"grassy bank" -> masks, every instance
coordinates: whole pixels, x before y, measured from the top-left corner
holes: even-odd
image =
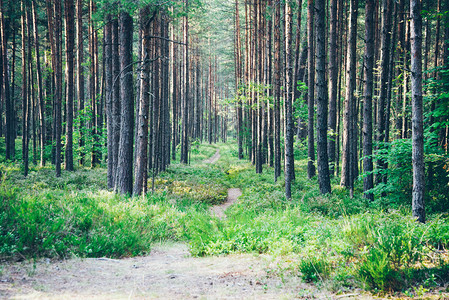
[[[287,201],[283,195],[283,178],[275,182],[272,168],[265,168],[263,174],[255,174],[254,167],[246,161],[237,161],[235,145],[219,144],[221,157],[214,165],[204,164],[203,160],[213,155],[218,147],[203,144],[193,146],[190,165],[173,164],[168,170],[154,179],[155,190],[144,197],[129,198],[116,195],[106,190],[106,173],[104,169],[80,169],[72,173],[64,172],[61,178],[54,178],[54,171],[48,168],[34,168],[25,180],[16,164],[1,165],[0,201],[0,258],[5,259],[17,259],[31,257],[68,257],[74,255],[84,257],[122,257],[149,253],[152,243],[167,240],[188,242],[193,256],[222,255],[230,253],[267,253],[279,260],[279,268],[273,271],[280,276],[285,273],[296,274],[304,280],[326,285],[337,290],[359,287],[380,291],[401,291],[410,295],[418,295],[428,290],[447,286],[449,275],[449,258],[446,249],[449,244],[449,224],[447,214],[432,214],[426,224],[419,224],[412,219],[408,205],[387,207],[380,202],[368,203],[360,196],[350,199],[347,191],[339,187],[337,179],[333,181],[333,195],[320,196],[316,180],[307,180],[306,160],[297,160],[293,199]],[[243,193],[238,202],[227,210],[227,219],[220,219],[210,214],[207,207],[224,201],[228,187],[240,187]]]

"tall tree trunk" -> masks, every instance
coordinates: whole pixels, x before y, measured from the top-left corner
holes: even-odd
[[[287,199],[291,199],[291,184],[294,171],[293,137],[293,117],[292,102],[293,70],[292,47],[292,10],[290,4],[287,2],[285,6],[285,37],[286,59],[286,94],[284,108],[285,106],[285,134],[286,132],[285,141],[285,194]]]
[[[112,16],[108,14],[105,21],[104,36],[104,49],[105,56],[104,61],[105,83],[106,105],[106,116],[107,122],[106,126],[107,134],[107,181],[108,189],[112,189],[114,186],[114,166],[116,162],[114,161],[113,148],[113,103],[112,101],[113,87],[112,52]]]
[[[315,95],[314,88],[315,83],[314,46],[314,39],[315,39],[313,19],[314,19],[314,0],[308,0],[308,19],[307,23],[308,29],[308,166],[307,170],[308,178],[310,179],[315,176],[316,173],[314,164],[315,160],[314,133],[314,99]]]
[[[74,93],[74,76],[73,78],[74,60],[73,54],[75,37],[74,30],[75,25],[74,14],[74,5],[73,0],[65,0],[65,22],[66,36],[65,40],[66,46],[66,85],[67,89],[66,100],[66,136],[65,159],[65,169],[68,171],[74,171],[73,156],[73,115],[74,109],[73,105]]]
[[[364,76],[364,84],[363,129],[363,169],[365,176],[363,180],[364,192],[364,197],[371,201],[375,200],[372,192],[367,192],[374,187],[373,182],[373,177],[372,170],[373,172],[372,149],[372,132],[373,128],[372,123],[372,108],[373,86],[374,49],[374,0],[367,0],[365,7],[365,48],[364,69],[365,67]]]
[[[82,13],[83,5],[83,0],[76,0],[76,18],[77,20],[76,25],[77,45],[76,49],[77,55],[76,63],[77,73],[77,93],[78,109],[78,113],[81,113],[84,109],[85,94],[84,85],[84,67],[83,65],[84,61],[83,24],[83,11]],[[83,118],[81,116],[78,131],[79,129],[79,145],[80,149],[84,149],[83,148],[85,144],[83,131],[85,126]],[[82,166],[84,163],[84,158],[85,154],[84,151],[85,150],[80,150],[80,158],[79,162]]]
[[[178,45],[175,43],[173,43],[173,63],[172,80],[173,84],[172,107],[172,150],[171,152],[172,156],[172,160],[175,161],[176,159],[177,135],[178,137],[178,119],[179,109],[178,105],[179,101],[179,84],[178,79],[179,81],[178,62]],[[174,33],[175,29],[173,27],[173,40],[176,40]]]
[[[111,141],[112,145],[112,158],[114,163],[112,172],[113,180],[113,186],[116,186],[115,180],[116,182],[120,139],[121,109],[120,93],[121,87],[120,89],[121,82],[120,77],[119,34],[119,24],[118,20],[115,16],[112,22],[112,89],[112,127],[113,125]]]
[[[413,173],[413,182],[412,205],[413,216],[417,218],[419,222],[425,223],[425,210],[424,201],[425,179],[424,154],[423,129],[423,111],[422,88],[422,29],[421,0],[410,0],[410,12],[411,22],[410,26],[411,32],[411,80],[412,102],[412,151]]]
[[[344,127],[343,136],[343,146],[342,169],[341,185],[349,188],[351,197],[353,196],[353,186],[355,178],[354,173],[354,164],[356,164],[353,157],[353,146],[355,135],[354,136],[355,110],[354,108],[355,100],[354,92],[356,87],[356,49],[357,27],[358,0],[351,0],[350,3],[349,30],[347,47],[346,78],[346,92],[344,104],[344,114],[343,123]]]
[[[325,35],[326,31],[325,18],[325,0],[316,0],[316,52],[316,72],[317,76],[316,80],[317,102],[317,156],[318,176],[320,192],[323,194],[331,193],[330,178],[327,147],[328,96],[327,94],[328,90],[326,78],[326,46]]]
[[[185,0],[185,8],[187,14],[185,18],[184,30],[185,50],[185,68],[184,72],[185,88],[184,100],[183,123],[183,129],[181,145],[182,150],[181,153],[181,163],[187,164],[188,162],[189,141],[188,130],[189,126],[188,119],[188,111],[190,103],[189,94],[189,48],[188,50],[189,44],[189,23],[188,14],[189,4],[189,0]]]
[[[329,53],[329,103],[328,126],[329,130],[328,151],[330,166],[330,176],[333,176],[335,171],[336,152],[337,124],[337,96],[338,88],[337,90],[338,76],[337,52],[338,47],[337,42],[337,0],[330,0],[330,20],[329,45],[328,49]]]
[[[133,99],[134,101],[133,92],[132,63],[132,43],[133,21],[130,15],[126,12],[121,12],[120,15],[120,75],[121,91],[120,95],[121,103],[121,111],[120,132],[119,151],[117,163],[117,170],[115,186],[115,190],[123,194],[130,195],[132,191],[133,171],[132,173],[133,147]]]
[[[241,72],[242,65],[241,62],[241,48],[240,27],[239,4],[239,0],[235,0],[235,66],[236,93],[237,101],[237,124],[238,146],[238,155],[239,159],[243,159],[243,122],[242,117],[243,119],[242,108],[242,102],[240,98],[240,94],[239,90],[241,87],[242,70]]]
[[[274,167],[274,117],[273,102],[269,100],[273,99],[273,89],[268,89],[269,97],[267,108],[268,118],[268,142],[269,154],[268,160],[270,167]],[[266,32],[267,34],[267,65],[268,63],[267,72],[268,73],[267,80],[267,84],[273,84],[273,60],[272,49],[273,43],[272,41],[273,37],[272,33],[273,29],[273,17],[269,18],[268,19]],[[272,0],[268,0],[268,6],[271,7],[272,5]]]
[[[3,98],[5,103],[6,127],[5,137],[6,155],[6,160],[14,160],[15,156],[15,143],[14,120],[14,106],[13,95],[9,94],[11,90],[9,82],[8,66],[7,43],[5,23],[4,15],[4,11],[3,0],[0,0],[0,30],[1,48],[2,70],[2,76]]]
[[[36,1],[34,0],[32,2],[33,25],[34,37],[36,66],[37,80],[37,86],[39,109],[40,133],[40,146],[41,144],[40,153],[40,165],[43,166],[45,165],[45,142],[46,144],[45,135],[46,130],[45,121],[45,102],[43,95],[42,72],[40,58],[39,37],[37,21]]]
[[[55,151],[56,177],[61,176],[61,153],[62,147],[61,143],[62,127],[62,96],[63,92],[62,87],[62,55],[61,51],[62,33],[62,26],[61,22],[62,16],[62,9],[60,1],[55,1],[54,6],[55,6],[54,10],[55,12],[54,19],[55,51],[55,59],[54,59],[56,66],[54,67],[55,77],[55,126],[55,140],[56,144]]]
[[[280,137],[281,133],[280,118],[280,106],[281,84],[281,64],[280,57],[281,53],[280,48],[280,2],[274,2],[275,9],[274,26],[274,120],[274,127],[275,131],[274,136],[274,149],[275,153],[274,158],[275,162],[274,166],[275,170],[275,182],[281,173],[281,149]]]
[[[378,147],[378,151],[384,149],[386,145],[381,145],[385,142],[386,122],[387,124],[386,115],[386,104],[388,88],[388,77],[390,65],[389,63],[390,59],[391,26],[392,4],[392,0],[382,0],[382,25],[381,48],[381,64],[380,87],[380,91],[377,109],[377,134],[376,139],[379,144]],[[383,170],[386,170],[386,161],[381,159],[377,162],[380,172],[376,177],[376,183],[386,182],[386,176]]]
[[[139,110],[137,118],[137,131],[136,150],[135,173],[135,181],[133,189],[133,195],[139,195],[146,192],[147,171],[148,128],[149,104],[150,99],[149,96],[149,63],[146,61],[150,59],[150,48],[148,35],[150,35],[149,12],[149,8],[147,7],[140,11],[141,24],[143,33],[142,44],[142,68],[140,76],[140,99]]]
[[[26,12],[25,1],[23,0],[21,2],[21,27],[22,49],[22,158],[24,169],[24,176],[26,177],[28,174],[28,167],[29,161],[28,157],[29,153],[28,144],[28,133],[29,135],[28,120],[29,116],[28,93],[27,89],[29,85],[27,78],[27,71],[28,65],[26,49],[27,47],[27,41],[26,18]]]
[[[96,77],[97,77],[96,70],[96,59],[95,52],[96,44],[94,22],[93,17],[94,13],[94,4],[93,0],[89,0],[88,4],[89,8],[88,13],[88,17],[89,50],[90,69],[89,80],[89,91],[91,103],[91,111],[92,115],[91,126],[91,133],[93,137],[93,143],[91,151],[91,164],[92,168],[96,166],[99,162],[97,150],[98,144],[98,126],[97,102]]]

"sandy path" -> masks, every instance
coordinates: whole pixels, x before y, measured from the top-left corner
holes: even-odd
[[[267,270],[276,270],[277,262],[269,256],[261,255],[232,255],[221,257],[194,258],[189,256],[187,246],[181,243],[156,247],[148,256],[116,260],[110,259],[72,259],[56,262],[45,261],[4,264],[0,280],[0,299],[294,299],[310,299],[316,297],[322,299],[336,299],[333,295],[324,291],[319,291],[314,287],[301,282],[296,276],[285,275],[282,281],[277,276],[268,276]]]
[[[203,163],[211,164],[217,162],[220,157],[219,149],[217,149],[214,155],[211,157],[203,161]]]
[[[231,188],[229,189],[228,190],[227,201],[224,203],[220,205],[216,205],[211,207],[210,209],[211,213],[216,215],[216,216],[220,218],[224,218],[225,217],[225,213],[224,213],[226,209],[237,201],[238,197],[239,197],[243,194],[239,188]]]

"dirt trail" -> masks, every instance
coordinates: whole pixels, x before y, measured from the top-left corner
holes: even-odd
[[[159,245],[147,256],[122,259],[72,259],[53,262],[42,260],[35,263],[31,262],[4,264],[0,280],[0,299],[294,299],[309,299],[313,298],[326,299],[338,299],[326,291],[319,291],[315,287],[302,283],[298,277],[286,275],[282,281],[277,276],[267,276],[267,271],[276,269],[277,262],[269,256],[261,255],[231,255],[223,257],[215,257],[195,258],[190,256],[186,245],[182,244]],[[360,293],[356,297],[338,298],[339,299],[360,299]]]
[[[225,214],[224,211],[230,206],[236,202],[237,200],[242,194],[241,190],[238,188],[230,188],[229,190],[228,188],[228,193],[226,202],[220,205],[212,206],[210,209],[211,213],[216,215],[217,217],[221,218],[225,218]]]
[[[219,149],[217,149],[214,155],[211,157],[203,161],[203,163],[211,164],[217,162],[220,157],[220,153]]]

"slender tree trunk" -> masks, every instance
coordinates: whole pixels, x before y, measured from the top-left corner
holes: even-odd
[[[107,181],[108,189],[112,189],[114,186],[114,166],[116,162],[114,161],[113,148],[113,105],[112,101],[113,91],[113,86],[112,49],[112,17],[109,13],[105,18],[104,39],[105,44],[104,49],[105,56],[104,61],[105,83],[106,105],[106,116],[107,122],[106,126],[107,134]]]
[[[136,160],[135,163],[135,181],[133,191],[133,195],[139,195],[146,192],[147,171],[148,127],[149,105],[150,98],[149,97],[149,65],[146,61],[149,59],[150,49],[149,40],[148,36],[150,35],[149,12],[148,7],[140,11],[141,24],[143,32],[142,47],[142,57],[143,63],[140,78],[141,81],[140,86],[140,102],[137,120]]]
[[[238,155],[239,159],[243,159],[243,121],[242,106],[243,104],[241,100],[239,91],[241,83],[242,74],[241,67],[242,69],[241,58],[241,50],[240,27],[239,4],[239,0],[235,0],[235,60],[236,68],[235,66],[236,85],[237,109],[237,123],[238,145]]]
[[[337,52],[338,47],[337,42],[337,0],[330,0],[330,17],[329,48],[328,46],[329,54],[329,99],[328,130],[329,130],[328,151],[330,166],[330,176],[333,176],[335,172],[336,151],[337,123],[337,96],[338,88],[337,90],[338,76]]]
[[[385,146],[381,144],[387,141],[385,139],[386,125],[386,104],[388,88],[388,81],[390,54],[391,30],[392,0],[382,0],[382,25],[381,48],[381,64],[380,87],[380,91],[377,109],[377,134],[378,150],[384,150]],[[376,177],[376,183],[386,182],[386,176],[382,170],[386,170],[386,161],[382,160],[377,160],[378,167],[381,171]]]
[[[74,5],[73,0],[65,0],[65,22],[66,36],[65,40],[66,46],[66,81],[67,92],[66,97],[66,135],[65,158],[65,169],[68,171],[74,171],[73,156],[73,117],[74,107],[73,103],[74,95],[74,76],[73,78],[74,60],[73,54],[75,37],[74,30],[75,25],[74,14]]]
[[[39,37],[37,21],[36,1],[34,0],[32,2],[33,25],[34,37],[36,66],[37,82],[37,86],[39,109],[40,133],[40,142],[41,146],[40,151],[40,165],[43,166],[45,165],[45,133],[46,129],[45,122],[45,104],[43,94],[42,76],[42,72],[40,58]]]
[[[179,78],[178,65],[178,46],[175,42],[173,45],[173,64],[172,79],[173,84],[172,107],[172,153],[171,151],[172,156],[172,160],[175,161],[176,159],[176,151],[178,131],[178,119],[179,109],[178,105],[179,101],[179,95],[178,91],[179,87],[178,76]],[[173,27],[173,38],[175,41],[174,31]]]
[[[285,194],[287,199],[291,199],[291,184],[294,171],[293,139],[293,119],[292,102],[293,70],[292,47],[292,10],[290,4],[287,2],[285,6],[285,36],[286,58],[286,94],[284,108],[285,106],[285,125],[286,131],[285,142]]]
[[[62,127],[62,96],[63,92],[62,87],[62,56],[61,52],[62,32],[62,23],[61,25],[62,11],[61,2],[56,0],[54,4],[55,18],[54,22],[55,38],[55,60],[56,66],[54,67],[55,77],[55,140],[56,144],[55,151],[56,177],[61,176],[61,153],[62,147],[61,143]]]
[[[120,93],[121,87],[120,89],[121,82],[120,78],[119,43],[119,23],[117,18],[112,19],[112,89],[112,132],[111,142],[112,144],[112,159],[114,163],[112,172],[113,180],[114,187],[116,184],[118,161],[120,139],[121,109]]]
[[[97,76],[96,71],[96,57],[95,53],[96,49],[96,44],[94,23],[93,16],[95,12],[94,4],[93,0],[89,0],[88,5],[89,5],[88,16],[89,23],[88,27],[89,41],[89,56],[90,62],[89,87],[89,91],[91,103],[91,107],[92,117],[91,124],[92,126],[91,131],[93,138],[93,145],[91,151],[91,166],[92,168],[96,167],[99,161],[97,150],[98,144],[98,126],[97,101],[97,89],[96,80]]]
[[[117,163],[117,170],[115,186],[115,190],[123,194],[130,195],[132,191],[133,171],[132,173],[133,147],[133,100],[132,58],[132,43],[133,21],[130,15],[125,12],[120,12],[120,75],[121,91],[120,95],[121,103],[121,111],[119,151]]]
[[[77,46],[76,48],[77,56],[76,62],[77,66],[77,93],[78,109],[78,113],[81,113],[84,109],[85,94],[84,85],[84,69],[83,62],[84,64],[83,30],[83,0],[77,0],[76,5],[76,18],[77,20],[76,24]],[[85,144],[83,131],[85,126],[83,118],[81,116],[78,131],[79,129],[79,148],[83,149]],[[80,158],[79,162],[81,166],[84,164],[84,158],[85,154],[84,151],[85,150],[80,150]]]
[[[424,153],[423,130],[423,117],[422,82],[422,29],[421,0],[410,0],[410,12],[411,22],[410,26],[411,32],[411,72],[412,110],[412,151],[413,173],[413,182],[412,205],[413,216],[420,222],[425,223],[425,210],[424,201],[425,181]]]
[[[343,138],[342,174],[341,181],[341,185],[349,188],[351,197],[353,196],[353,186],[355,177],[354,174],[354,164],[356,163],[353,158],[353,145],[355,136],[354,133],[355,111],[354,107],[355,100],[354,93],[356,86],[356,49],[357,27],[358,0],[351,0],[350,5],[349,28],[347,48],[346,77],[346,92],[344,104],[343,126],[344,124]]]
[[[0,0],[0,31],[1,47],[2,69],[3,98],[5,103],[6,127],[5,137],[6,149],[6,160],[14,160],[15,156],[15,144],[14,121],[14,106],[13,95],[10,94],[11,89],[10,89],[8,69],[7,41],[4,15],[4,11],[3,0]]]
[[[308,178],[310,179],[315,176],[316,173],[314,164],[315,160],[314,133],[314,99],[315,95],[314,87],[315,83],[314,46],[314,39],[315,39],[313,19],[314,19],[314,0],[308,0],[308,23],[307,21],[308,29],[308,169],[307,167]]]
[[[268,141],[269,155],[268,160],[270,167],[274,167],[274,156],[275,152],[274,145],[274,116],[273,103],[271,99],[273,99],[273,89],[268,89],[269,97],[267,109],[268,115]],[[272,48],[273,44],[272,40],[273,34],[272,36],[273,26],[273,19],[272,17],[268,19],[267,26],[267,61],[268,66],[267,69],[268,76],[267,77],[267,83],[272,84],[273,82],[273,61]],[[268,6],[272,7],[272,0],[268,0]]]
[[[281,133],[280,118],[280,112],[281,78],[281,66],[280,57],[281,53],[280,48],[280,2],[274,2],[275,9],[274,26],[274,120],[274,127],[275,131],[274,136],[274,149],[275,153],[274,157],[275,162],[274,166],[275,170],[275,182],[281,173],[281,150],[280,137]]]
[[[33,73],[32,52],[32,45],[31,41],[32,37],[32,31],[31,12],[28,6],[26,13],[27,39],[27,56],[28,80],[28,96],[27,121],[26,119],[27,125],[28,133],[32,135],[32,148],[33,150],[32,163],[36,165],[36,156],[37,150],[35,120],[36,113],[35,104],[36,99],[35,94],[34,88],[35,86]],[[30,136],[28,136],[28,146],[30,142]]]
[[[183,123],[183,129],[181,146],[182,150],[181,157],[181,163],[187,164],[188,162],[189,141],[188,130],[189,126],[188,119],[188,111],[190,99],[189,98],[189,48],[188,50],[189,44],[189,20],[187,15],[185,18],[184,38],[185,42],[185,76],[185,89],[184,100]],[[186,11],[188,14],[189,5],[189,0],[185,0],[185,5]]]
[[[316,82],[317,100],[317,156],[318,176],[320,192],[323,194],[331,193],[330,178],[327,143],[328,100],[327,95],[328,90],[326,78],[326,51],[325,47],[326,43],[325,38],[326,29],[325,20],[325,0],[316,0],[315,10],[316,16],[316,70],[317,78]]]
[[[29,133],[28,122],[27,123],[29,116],[28,93],[27,89],[29,85],[27,78],[27,71],[28,65],[26,49],[27,43],[26,17],[27,6],[25,8],[25,1],[23,0],[21,2],[21,27],[22,49],[22,158],[24,169],[24,176],[26,177],[28,174],[28,166],[29,162],[28,155],[28,137]]]
[[[365,48],[364,69],[365,67],[364,76],[364,84],[363,129],[363,169],[365,176],[363,180],[364,186],[364,197],[371,201],[375,200],[372,192],[367,192],[374,187],[373,182],[373,177],[372,170],[373,172],[372,149],[372,108],[373,86],[374,49],[374,0],[367,0],[365,7]]]

